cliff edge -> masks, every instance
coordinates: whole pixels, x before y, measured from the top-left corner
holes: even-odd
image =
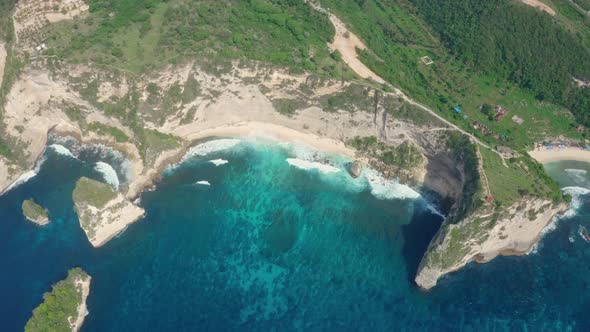
[[[115,192],[107,185],[97,181],[82,177],[77,182],[73,194],[73,198],[75,205],[75,210],[79,217],[80,225],[85,232],[89,240],[94,247],[98,247],[103,245],[119,233],[123,231],[127,226],[141,218],[145,212],[143,209],[131,203],[120,193]]]
[[[481,208],[457,224],[445,223],[432,241],[419,267],[415,282],[423,289],[428,290],[435,286],[440,278],[447,274],[458,270],[473,260],[480,263],[488,262],[499,255],[519,255],[528,253],[539,239],[543,230],[553,219],[556,215],[564,212],[568,206],[564,203],[554,204],[550,199],[525,198],[498,212],[491,205]]]

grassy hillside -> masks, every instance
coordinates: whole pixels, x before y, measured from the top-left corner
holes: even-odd
[[[584,21],[561,14],[555,17],[513,0],[482,0],[434,2],[426,0],[412,0],[420,10],[421,14],[441,36],[444,43],[456,57],[474,70],[518,85],[531,93],[540,101],[548,101],[560,104],[569,108],[580,122],[590,125],[590,90],[577,88],[572,79],[590,80],[590,54],[588,38],[590,30]],[[570,14],[562,4],[557,9]]]
[[[380,75],[392,83],[398,85],[412,97],[438,110],[448,118],[492,145],[508,145],[518,149],[525,149],[526,145],[533,141],[554,135],[563,134],[577,138],[582,138],[574,130],[576,121],[564,107],[558,104],[535,98],[535,94],[503,76],[491,71],[482,71],[465,61],[464,57],[451,51],[448,44],[443,42],[438,31],[431,27],[432,22],[424,21],[423,10],[419,11],[413,3],[407,0],[371,0],[362,2],[351,0],[338,1],[334,0],[321,0],[322,5],[331,10],[350,26],[352,30],[364,40],[371,50],[362,54],[363,62]],[[479,106],[485,103],[495,106],[501,105],[509,110],[508,116],[500,122],[489,120],[487,115],[479,111]],[[486,136],[471,127],[476,120],[488,127],[492,133]],[[515,114],[525,120],[522,126],[510,120]],[[419,60],[424,56],[428,56],[435,62],[428,66]],[[458,106],[463,112],[459,115],[452,111],[451,106]],[[494,50],[481,45],[485,53]],[[459,5],[457,1],[445,2]],[[525,8],[527,13],[535,9]],[[461,9],[455,15],[462,15]],[[467,119],[463,119],[463,114],[468,115]],[[457,22],[456,26],[461,26],[461,22]],[[428,3],[444,3],[424,1]]]
[[[338,65],[337,56],[330,53],[325,43],[333,37],[334,29],[326,16],[315,11],[301,1],[239,0],[206,1],[186,0],[116,0],[112,1],[90,0],[90,15],[81,21],[65,22],[52,27],[49,42],[50,49],[60,58],[76,62],[91,61],[95,63],[139,73],[149,69],[191,58],[246,58],[299,69],[304,69],[331,76],[351,76],[350,71]]]

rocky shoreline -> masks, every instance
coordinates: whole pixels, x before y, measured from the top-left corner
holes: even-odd
[[[431,242],[423,258],[414,281],[421,289],[426,290],[433,288],[441,277],[460,269],[470,262],[486,263],[499,256],[523,255],[528,253],[540,240],[544,229],[559,215],[565,212],[569,208],[568,204],[562,203],[555,205],[551,200],[545,199],[525,198],[503,210],[500,215],[496,214],[491,206],[481,208],[456,224],[445,223]]]
[[[123,231],[131,224],[135,222],[144,216],[145,211],[141,208],[128,201],[122,194],[114,191],[107,185],[97,181],[86,178],[80,178],[77,183],[73,195],[75,210],[78,215],[80,224],[90,242],[95,248],[103,245]]]

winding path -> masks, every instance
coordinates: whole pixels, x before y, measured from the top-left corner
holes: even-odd
[[[360,61],[356,49],[362,50],[367,48],[360,38],[350,31],[342,21],[336,16],[324,8],[318,3],[312,0],[305,0],[309,5],[316,10],[327,15],[334,26],[336,31],[333,42],[327,45],[333,50],[337,50],[341,53],[343,61],[358,75],[363,78],[372,80],[380,84],[386,85],[394,91],[386,93],[387,94],[402,98],[406,102],[419,108],[429,113],[436,118],[450,127],[468,136],[475,143],[496,153],[501,159],[503,166],[508,167],[503,156],[499,153],[470,133],[449,121],[426,106],[412,99],[402,91],[385,80],[374,72]]]

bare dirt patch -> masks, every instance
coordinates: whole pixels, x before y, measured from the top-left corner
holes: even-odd
[[[542,2],[538,0],[520,0],[521,2],[525,4],[539,9],[553,16],[557,15],[556,14],[555,10],[554,10],[550,7]]]
[[[0,43],[0,86],[2,86],[3,79],[5,66],[6,58],[7,54],[6,50],[5,45],[4,43]]]

